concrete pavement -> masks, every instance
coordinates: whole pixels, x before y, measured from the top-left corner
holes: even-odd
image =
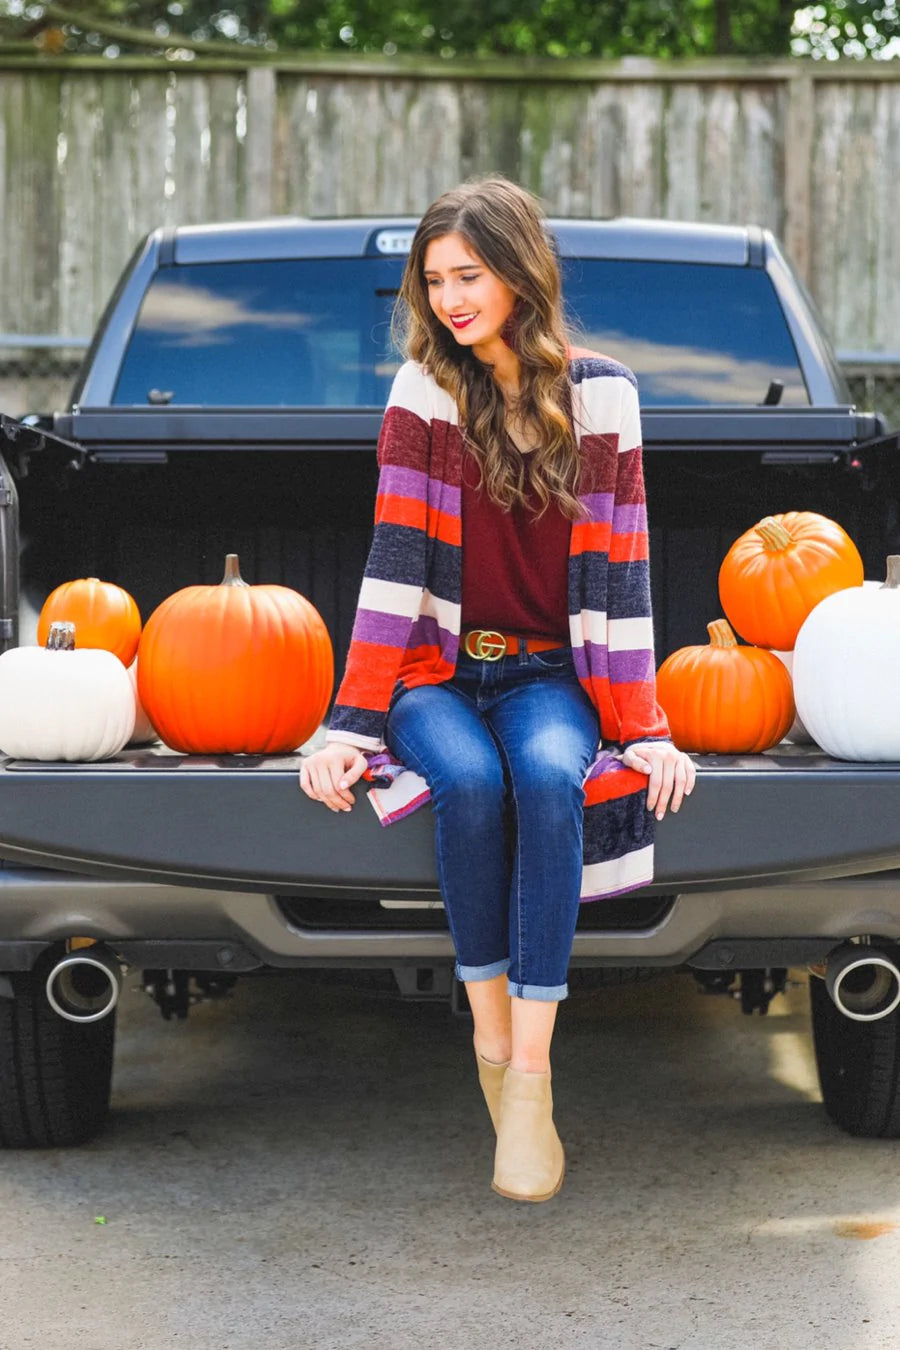
[[[900,1342],[900,1143],[849,1139],[829,1123],[818,1101],[803,987],[774,1002],[768,1018],[744,1018],[732,1001],[700,995],[688,976],[572,998],[561,1010],[553,1063],[557,1122],[568,1154],[567,1181],[555,1201],[529,1207],[491,1193],[492,1135],[471,1062],[470,1025],[445,1010],[280,975],[243,981],[230,1000],[197,1008],[186,1023],[164,1023],[152,1003],[132,986],[123,993],[112,1120],[103,1137],[84,1149],[0,1156],[0,1350],[357,1350],[620,1348],[627,1350],[894,1349]]]

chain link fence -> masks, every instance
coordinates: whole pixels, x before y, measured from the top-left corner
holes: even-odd
[[[26,338],[0,335],[0,411],[16,418],[31,413],[44,413],[65,408],[88,344],[86,339]],[[854,353],[845,355],[842,364],[850,386],[852,398],[860,410],[881,412],[891,427],[900,425],[900,355],[893,357]]]
[[[61,339],[53,337],[35,336],[0,335],[0,412],[16,418],[32,413],[44,413],[63,409],[66,405],[88,345],[87,339]]]
[[[877,411],[882,413],[891,429],[900,425],[900,356],[888,358],[874,355],[870,360],[860,359],[855,355],[842,358],[843,370],[850,386],[852,398],[861,411]]]

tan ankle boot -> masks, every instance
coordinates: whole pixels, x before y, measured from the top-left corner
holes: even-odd
[[[497,1193],[511,1199],[538,1202],[550,1199],[559,1191],[564,1178],[565,1154],[552,1118],[552,1097],[549,1073],[526,1072],[507,1068],[502,1088],[492,1189]]]
[[[479,1080],[495,1131],[498,1129],[501,1092],[504,1079],[510,1060],[499,1063],[488,1061],[476,1050],[476,1056]]]

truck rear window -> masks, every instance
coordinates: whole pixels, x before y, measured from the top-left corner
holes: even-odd
[[[121,368],[113,401],[117,405],[285,406],[290,407],[383,407],[400,357],[390,346],[389,323],[404,259],[377,258],[274,260],[178,265],[159,270],[148,289]],[[809,403],[786,321],[769,277],[761,270],[702,264],[563,259],[563,278],[568,317],[581,331],[583,344],[621,360],[637,373],[643,405],[760,404],[773,378],[784,383],[783,404]]]

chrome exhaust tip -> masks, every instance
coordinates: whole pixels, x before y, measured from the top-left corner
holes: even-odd
[[[97,944],[68,954],[53,966],[45,983],[47,999],[56,1013],[67,1020],[80,1023],[100,1021],[112,1011],[118,1000],[121,984],[121,972],[119,963],[111,952]]]
[[[825,974],[826,988],[835,1005],[843,1015],[854,1021],[873,1021],[890,1015],[900,1004],[900,968],[884,948],[868,945],[849,943],[836,949],[827,958]]]

